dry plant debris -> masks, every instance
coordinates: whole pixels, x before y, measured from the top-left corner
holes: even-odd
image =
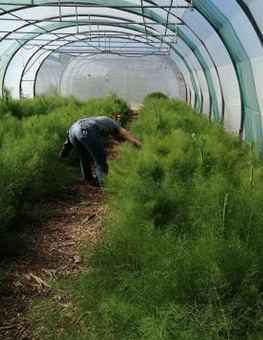
[[[87,184],[80,180],[77,184],[62,188],[61,198],[47,197],[38,204],[38,208],[44,211],[52,209],[54,215],[51,219],[39,222],[38,225],[27,227],[22,239],[24,244],[23,248],[25,249],[22,255],[18,258],[4,260],[0,265],[4,273],[8,273],[13,279],[0,285],[0,340],[40,340],[35,338],[29,323],[27,316],[32,300],[43,296],[48,299],[52,299],[50,279],[57,276],[74,275],[80,271],[83,263],[83,259],[80,253],[80,245],[83,240],[88,239],[96,239],[100,233],[101,217],[105,212],[102,204],[103,194],[101,189],[88,186]],[[66,303],[62,302],[65,307],[70,308],[70,303],[67,301]]]

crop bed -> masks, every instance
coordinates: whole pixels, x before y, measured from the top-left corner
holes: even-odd
[[[85,270],[76,277],[59,281],[58,286],[71,300],[74,307],[70,311],[44,301],[33,319],[42,339],[71,340],[97,339],[198,340],[221,340],[262,339],[263,333],[262,319],[263,267],[263,222],[263,174],[262,161],[255,146],[240,143],[239,139],[224,132],[220,124],[211,123],[205,118],[195,113],[183,103],[173,100],[148,98],[141,109],[139,120],[132,125],[133,132],[143,143],[143,148],[139,151],[129,145],[119,147],[120,156],[117,162],[111,163],[106,188],[109,197],[107,205],[108,218],[104,219],[103,235],[89,254]]]
[[[58,155],[66,136],[66,132],[71,124],[78,119],[96,115],[104,115],[111,116],[118,113],[121,122],[125,123],[130,113],[130,108],[125,102],[112,94],[103,99],[95,99],[84,103],[73,98],[51,97],[37,97],[33,99],[13,100],[6,89],[4,97],[0,100],[0,220],[0,255],[13,254],[19,247],[19,240],[16,235],[16,231],[23,225],[25,221],[38,219],[34,212],[33,205],[43,196],[54,194],[60,190],[61,186],[72,182],[76,175],[76,161],[67,162],[59,159]]]
[[[139,340],[226,340],[261,340],[263,335],[262,311],[263,297],[263,222],[263,172],[262,159],[256,146],[243,143],[236,137],[224,132],[220,124],[210,122],[179,101],[149,96],[144,102],[137,121],[131,125],[132,132],[144,145],[139,151],[127,143],[118,147],[118,160],[110,163],[110,171],[105,188],[107,217],[104,217],[101,236],[91,246],[87,245],[80,256],[85,260],[79,273],[62,278],[51,278],[48,282],[53,297],[59,295],[66,304],[59,304],[53,299],[44,299],[32,308],[31,322],[39,339],[58,340],[110,340],[116,339]],[[0,161],[1,165],[0,192],[1,232],[12,229],[24,208],[40,195],[46,195],[46,191],[53,193],[65,182],[72,180],[73,163],[58,161],[57,156],[66,128],[78,117],[104,113],[109,109],[108,104],[115,105],[117,100],[95,101],[84,104],[71,99],[53,98],[53,102],[43,98],[37,100],[49,103],[45,114],[36,115],[7,113],[1,118],[9,132],[2,134]],[[8,98],[1,105],[26,105],[11,102]],[[46,181],[48,173],[52,180]]]

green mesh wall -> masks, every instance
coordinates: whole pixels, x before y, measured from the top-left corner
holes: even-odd
[[[192,42],[182,31],[182,30],[178,29],[178,34],[180,38],[184,41],[185,41],[192,51],[196,56],[200,62],[205,75],[208,86],[212,107],[212,113],[211,118],[214,120],[219,121],[220,117],[218,105],[216,93],[213,82],[210,70],[202,55],[199,50]]]
[[[216,94],[214,87],[210,70],[205,60],[199,50],[197,46],[192,42],[190,38],[185,35],[179,27],[177,31],[178,35],[192,51],[196,57],[201,66],[206,78],[208,88],[210,97],[212,102],[212,118],[216,120],[219,120],[219,115],[218,104]],[[147,9],[144,13],[145,17],[146,17],[155,21],[163,25],[167,24],[166,23],[163,18],[158,15],[152,11]],[[196,93],[196,88],[194,88],[195,94],[197,97],[196,108],[199,112],[200,111],[201,105],[200,97],[198,91]],[[175,33],[175,29],[171,27],[170,29]]]
[[[190,75],[191,80],[194,91],[196,98],[196,109],[199,113],[201,110],[201,101],[197,85],[194,77],[193,72],[188,63],[185,57],[173,46],[171,46],[171,48],[184,62]]]
[[[196,0],[195,5],[197,8],[214,27],[224,43],[230,55],[237,73],[240,88],[242,104],[242,117],[245,131],[246,139],[251,142],[257,140],[261,149],[263,146],[260,110],[253,73],[251,63],[247,54],[239,38],[230,22],[212,2],[208,0]]]

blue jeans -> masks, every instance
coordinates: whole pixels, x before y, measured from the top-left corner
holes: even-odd
[[[80,161],[80,165],[82,174],[85,180],[90,181],[93,179],[91,170],[91,166],[92,160],[94,161],[99,182],[102,187],[103,183],[103,175],[108,173],[108,166],[106,160],[106,154],[103,145],[103,140],[101,135],[97,132],[96,127],[92,122],[88,122],[87,124],[85,120],[79,120],[70,127],[69,132],[69,139],[72,144],[77,151]]]

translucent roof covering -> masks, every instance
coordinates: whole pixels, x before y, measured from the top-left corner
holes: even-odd
[[[0,0],[0,91],[5,87],[10,88],[15,97],[31,96],[57,92],[63,95],[73,94],[80,98],[104,94],[109,90],[114,90],[133,102],[140,102],[144,94],[154,90],[160,90],[185,100],[199,111],[218,121],[222,120],[228,130],[236,133],[250,141],[257,141],[262,149],[263,75],[263,0],[157,0],[153,1],[139,0],[58,0]],[[99,85],[96,93],[95,86],[96,81]]]
[[[150,93],[160,91],[171,97],[185,99],[186,95],[185,87],[181,73],[173,62],[165,56],[161,56],[155,55],[142,58],[134,57],[124,58],[118,55],[96,55],[88,57],[75,57],[63,58],[58,54],[54,54],[46,59],[38,74],[36,81],[35,94],[40,95],[59,93],[63,96],[72,95],[77,98],[82,99],[87,99],[97,97],[103,97],[113,90],[119,96],[127,100],[135,107]]]

